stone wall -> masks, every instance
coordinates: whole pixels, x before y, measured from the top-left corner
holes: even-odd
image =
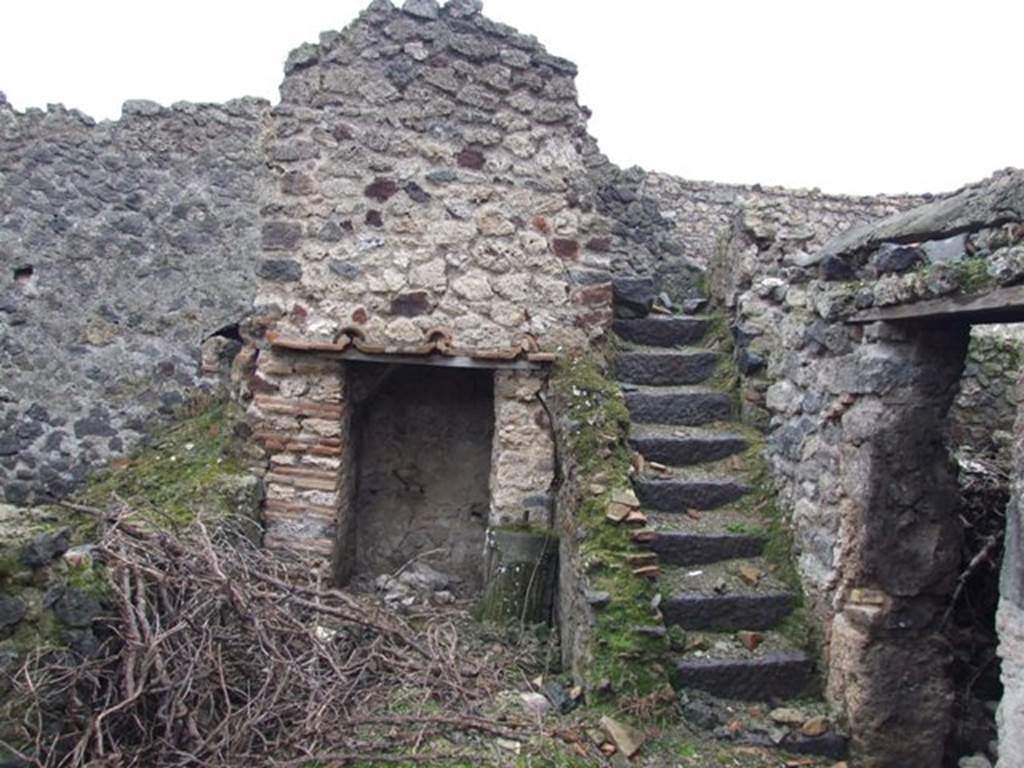
[[[239,345],[233,326],[255,302],[260,309],[252,325],[325,338],[350,325],[361,328],[371,344],[416,345],[431,328],[447,326],[460,349],[583,347],[604,333],[610,320],[611,274],[653,273],[677,297],[697,291],[720,236],[747,200],[796,201],[826,230],[896,209],[903,200],[882,201],[697,182],[612,165],[585,130],[588,111],[577,103],[573,64],[549,54],[534,39],[483,17],[475,0],[455,0],[444,7],[418,0],[401,10],[377,1],[349,28],[291,52],[278,107],[247,98],[222,105],[128,103],[121,121],[98,123],[59,107],[17,114],[0,97],[0,373],[0,477],[6,498],[16,503],[67,492],[96,464],[121,454],[141,438],[150,417],[171,412],[198,384],[199,343],[209,334],[227,329],[204,348],[206,372],[222,370]]]
[[[581,347],[604,332],[610,317],[607,222],[584,209],[570,182],[586,174],[578,147],[585,134],[585,111],[576,103],[575,66],[546,52],[534,39],[482,17],[474,0],[453,0],[442,9],[428,0],[406,3],[403,11],[378,0],[342,33],[330,33],[291,52],[280,104],[272,112],[267,152],[274,179],[263,206],[261,282],[257,302],[282,314],[275,327],[282,332],[330,338],[348,325],[360,328],[370,343],[395,346],[421,344],[433,327],[450,328],[456,348],[472,350],[510,348],[526,342],[548,350]]]
[[[842,416],[859,397],[881,393],[898,375],[898,356],[879,346],[858,327],[843,325],[842,318],[857,307],[858,294],[870,290],[871,283],[839,283],[823,279],[833,273],[824,253],[825,244],[836,235],[915,201],[911,199],[877,200],[866,207],[837,199],[819,200],[813,195],[803,201],[794,197],[743,201],[720,256],[709,265],[711,293],[723,305],[732,327],[744,419],[768,432],[767,450],[781,505],[792,516],[799,564],[812,605],[826,626],[831,618],[842,553],[838,545],[844,500],[839,478]]]
[[[949,322],[939,326],[851,325],[846,320],[868,308],[980,290],[1019,280],[1017,264],[1020,175],[1000,174],[957,195],[869,226],[833,228],[846,233],[825,242],[827,216],[809,212],[791,200],[751,200],[741,208],[721,259],[712,266],[712,288],[731,315],[744,416],[768,432],[767,451],[781,503],[793,530],[797,560],[811,604],[824,629],[830,696],[848,719],[856,747],[867,765],[937,765],[949,715],[950,685],[941,672],[949,655],[939,625],[959,568],[960,532],[951,505],[956,497],[955,474],[949,459],[949,411],[967,352],[967,321]],[[979,401],[969,376],[963,402]],[[977,377],[984,366],[980,350],[970,376]],[[893,723],[899,723],[900,742],[891,739]]]
[[[972,454],[992,459],[1002,468],[1008,470],[1012,464],[1012,437],[1019,404],[1017,386],[1024,344],[1024,326],[1010,325],[981,326],[972,327],[968,354],[957,397],[950,414],[952,444]]]
[[[268,104],[247,98],[221,105],[179,104],[166,109],[147,102],[127,102],[121,121],[97,123],[77,112],[57,107],[16,114],[0,94],[0,486],[7,501],[20,503],[66,493],[95,465],[124,452],[141,438],[152,415],[169,415],[200,382],[199,349],[202,338],[238,321],[250,310],[254,281],[254,253],[259,243],[258,192],[264,169],[258,145]]]
[[[794,227],[784,235],[794,248],[792,258],[801,263],[810,259],[809,252],[835,234],[857,224],[872,221],[931,199],[931,195],[862,197],[825,194],[816,189],[796,190],[758,185],[734,185],[684,179],[638,168],[620,169],[603,157],[594,143],[587,150],[588,178],[596,208],[612,221],[614,265],[617,274],[653,274],[660,288],[678,299],[705,293],[705,273],[742,210],[752,206],[783,209],[794,214]]]
[[[1007,510],[1004,555],[1000,585],[1000,603],[997,621],[1000,643],[1001,670],[1004,692],[997,716],[997,724],[999,731],[999,768],[1010,768],[1024,763],[1024,730],[1020,726],[1024,719],[1024,411],[1020,411],[1014,427],[1012,452],[1013,468],[1012,496]],[[1018,392],[1024,397],[1024,372],[1018,384]]]

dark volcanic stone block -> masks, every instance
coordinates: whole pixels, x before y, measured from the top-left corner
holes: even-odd
[[[617,317],[633,318],[644,317],[649,313],[655,299],[656,293],[653,277],[615,277],[613,281],[615,312]]]
[[[732,480],[650,480],[642,479],[634,482],[636,493],[641,503],[652,510],[672,512],[689,509],[710,510],[737,500],[749,492],[751,486]]]
[[[647,459],[673,466],[684,466],[719,460],[742,451],[747,447],[746,439],[742,434],[722,434],[685,436],[661,435],[640,435],[630,438],[630,444]]]
[[[730,559],[759,556],[764,549],[765,541],[763,537],[744,534],[699,534],[683,532],[659,532],[653,540],[648,544],[648,548],[657,553],[661,564],[686,566],[711,563]]]
[[[265,259],[258,266],[256,271],[258,276],[270,282],[298,282],[302,277],[302,266],[296,261],[288,259]]]
[[[430,311],[431,305],[429,294],[425,291],[412,291],[397,295],[391,302],[391,313],[397,316],[408,317],[413,317],[425,314]]]
[[[262,243],[265,250],[293,250],[297,248],[302,236],[302,227],[300,223],[284,221],[270,221],[263,224],[261,232]]]
[[[718,354],[713,352],[667,352],[621,352],[616,355],[614,364],[615,374],[618,380],[629,383],[654,385],[697,384],[707,380],[714,372],[719,360]]]
[[[654,346],[670,346],[694,344],[702,339],[708,329],[708,323],[704,319],[685,317],[654,317],[634,319],[618,319],[614,321],[613,330],[622,339],[629,342]]]
[[[26,616],[27,608],[19,598],[0,595],[0,630],[17,625]]]
[[[686,630],[703,631],[715,631],[762,630],[774,628],[790,613],[794,605],[794,595],[787,592],[766,592],[761,594],[745,593],[719,595],[715,594],[694,593],[674,594],[661,603],[661,608],[666,625],[676,625]]]
[[[820,736],[810,737],[797,732],[789,733],[778,746],[788,752],[826,757],[831,759],[840,760],[847,756],[848,750],[848,738],[842,734],[831,731]]]
[[[625,395],[626,404],[633,422],[673,425],[686,425],[695,426],[731,418],[733,414],[733,401],[727,394],[715,392],[630,392]]]
[[[923,263],[926,259],[924,252],[921,248],[914,246],[908,246],[885,243],[879,249],[875,258],[875,267],[879,274],[896,273],[902,273],[908,271],[918,264]]]
[[[676,662],[672,682],[679,689],[693,688],[709,692],[719,697],[746,700],[767,700],[771,698],[785,699],[798,697],[810,687],[812,676],[812,662],[806,654],[799,652],[784,652],[753,659],[684,659]]]

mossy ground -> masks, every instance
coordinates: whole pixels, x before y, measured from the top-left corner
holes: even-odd
[[[246,471],[241,453],[242,448],[237,429],[242,417],[238,405],[222,400],[199,401],[183,413],[180,419],[153,437],[148,445],[128,458],[97,472],[77,498],[82,504],[104,508],[117,498],[132,508],[138,519],[163,527],[179,530],[195,521],[197,512],[214,517],[231,515],[233,511],[229,496],[224,491],[224,481],[244,475]]]
[[[238,493],[228,481],[246,477],[237,430],[241,414],[237,406],[220,400],[202,400],[188,407],[172,425],[154,435],[149,444],[129,457],[97,472],[71,501],[74,505],[105,508],[118,498],[132,508],[132,523],[174,529],[189,525],[199,515],[221,521],[237,512]],[[69,527],[72,547],[96,541],[96,516],[58,504],[14,511],[15,521],[3,520],[4,537],[0,544],[0,591],[22,600],[29,607],[26,617],[0,647],[18,654],[43,646],[61,646],[65,635],[51,608],[41,605],[41,595],[51,588],[70,589],[103,598],[110,590],[106,568],[87,555],[75,560],[55,559],[48,567],[32,570],[20,560],[24,544],[41,534],[52,534]]]
[[[666,721],[643,728],[646,737],[641,750],[632,760],[623,762],[621,756],[608,758],[600,754],[589,740],[586,732],[598,728],[596,718],[568,716],[546,721],[543,728],[559,735],[537,735],[518,745],[519,753],[515,754],[500,746],[495,737],[481,736],[472,757],[454,757],[449,760],[394,762],[394,755],[386,761],[362,761],[350,764],[351,768],[380,768],[387,766],[406,768],[590,768],[597,766],[633,765],[637,768],[785,768],[798,765],[802,768],[823,768],[834,765],[834,761],[824,758],[797,757],[779,751],[747,746],[709,742],[695,735],[687,735],[682,725],[675,721]],[[311,763],[305,768],[328,768],[328,764]],[[450,744],[433,745],[441,750]]]

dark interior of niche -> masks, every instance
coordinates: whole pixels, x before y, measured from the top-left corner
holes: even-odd
[[[393,574],[417,559],[452,577],[452,591],[466,597],[480,593],[483,581],[483,556],[490,497],[490,475],[494,414],[493,371],[395,364],[382,376],[380,364],[352,364],[349,379],[357,398],[351,433],[356,445],[353,535],[354,580],[367,582],[383,574]]]
[[[22,283],[27,282],[34,274],[34,265],[24,265],[15,268],[13,271],[13,277],[15,282]]]
[[[950,671],[954,689],[953,725],[946,751],[948,765],[955,766],[959,757],[981,753],[993,756],[992,744],[997,740],[995,713],[1003,694],[1000,672],[996,618],[1007,506],[1010,499],[1009,469],[1004,458],[982,452],[958,457],[959,498],[957,512],[963,526],[963,537],[958,584],[945,618],[947,636],[952,647],[953,661]]]

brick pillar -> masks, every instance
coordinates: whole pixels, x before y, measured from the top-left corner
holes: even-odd
[[[346,575],[346,565],[332,561],[343,548],[336,546],[339,535],[339,519],[346,519],[350,501],[352,452],[349,446],[349,418],[343,369],[340,362],[309,353],[273,349],[260,354],[254,381],[254,396],[249,412],[256,439],[264,448],[267,458],[264,544],[267,548],[290,551],[301,556],[328,575]]]

